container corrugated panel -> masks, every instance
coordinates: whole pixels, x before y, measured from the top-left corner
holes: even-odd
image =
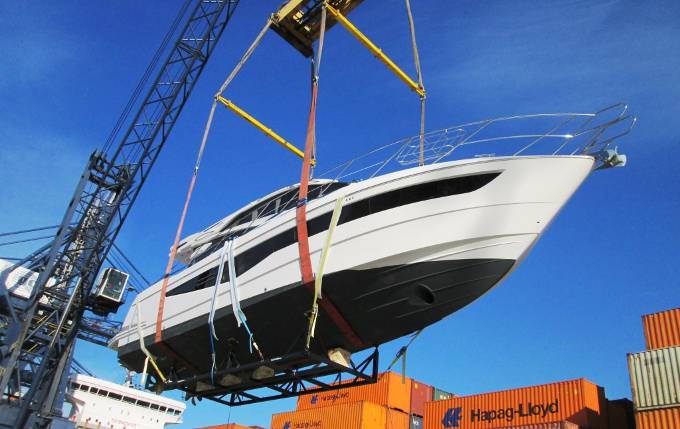
[[[386,407],[363,401],[351,403],[296,411],[284,413],[274,414],[271,420],[271,429],[336,429],[340,428],[363,429],[385,429],[386,421]]]
[[[637,410],[651,409],[661,407],[680,406],[680,347],[672,347],[668,348],[658,349],[628,355],[628,363],[634,404]]]
[[[300,410],[310,409],[327,406],[360,401],[367,401],[406,412],[409,412],[410,404],[411,380],[407,377],[403,379],[401,375],[391,372],[387,372],[379,375],[376,383],[341,389],[309,394],[298,397],[297,404],[297,409]]]
[[[635,412],[636,429],[675,429],[680,428],[680,407],[675,407],[673,408],[666,408],[654,410],[641,411]]]
[[[410,405],[410,413],[419,416],[424,416],[425,404],[431,401],[433,396],[433,389],[431,386],[412,380],[411,386]]]
[[[577,425],[594,429],[605,429],[607,425],[603,390],[596,385],[584,379],[576,379],[562,382],[482,394],[459,397],[427,404],[424,419],[424,429],[441,429],[445,428],[476,429],[508,428],[529,425],[558,423],[566,420]]]
[[[676,346],[680,346],[680,308],[677,308],[661,312],[642,316],[643,324],[643,328],[646,341],[647,350]]]
[[[409,414],[402,411],[388,408],[386,408],[386,420],[385,429],[409,429],[410,419]]]
[[[520,426],[515,426],[507,429],[579,429],[579,426],[575,424],[568,421],[562,421],[560,422],[549,423],[539,424],[535,424]],[[609,429],[620,429],[617,427],[612,427]]]

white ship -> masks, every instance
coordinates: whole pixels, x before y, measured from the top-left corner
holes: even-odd
[[[186,407],[184,403],[148,392],[142,391],[126,385],[120,385],[115,383],[81,374],[74,374],[69,381],[66,397],[67,401],[71,403],[72,408],[68,419],[75,424],[75,428],[142,429],[162,429],[169,425],[182,423],[181,417]]]
[[[594,169],[623,163],[625,159],[610,148],[613,140],[628,132],[635,120],[616,107],[593,114],[534,115],[483,121],[426,134],[422,158],[417,136],[371,152],[371,156],[393,149],[394,154],[372,165],[370,177],[359,181],[347,181],[350,163],[343,166],[333,179],[312,180],[306,211],[312,266],[317,270],[336,202],[340,200],[341,212],[323,275],[323,299],[333,304],[339,314],[320,311],[313,348],[321,353],[337,347],[352,352],[378,345],[423,328],[468,305],[495,286],[518,266],[555,216]],[[186,267],[169,279],[162,322],[163,348],[153,342],[162,282],[158,282],[137,296],[120,334],[111,342],[124,366],[141,372],[146,357],[141,350],[138,331],[162,368],[180,377],[209,373],[213,367],[208,321],[210,308],[215,305],[214,325],[217,337],[223,341],[216,351],[216,368],[258,360],[249,347],[248,332],[237,324],[234,311],[240,307],[256,340],[266,358],[303,348],[313,294],[301,285],[295,209],[298,188],[296,184],[255,201],[203,231],[183,240],[178,252]],[[446,161],[453,155],[491,142],[515,147],[509,156],[491,155]],[[553,120],[548,132],[505,135],[484,134],[517,121],[522,124]],[[239,302],[233,307],[229,263],[236,275]],[[338,317],[346,322],[356,336],[353,340],[339,326]],[[225,257],[227,247],[232,246],[233,257]],[[410,166],[424,158],[425,166]]]

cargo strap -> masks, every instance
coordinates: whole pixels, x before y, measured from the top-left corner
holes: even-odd
[[[233,239],[228,239],[228,264],[230,288],[230,293],[232,308],[238,327],[242,324],[249,337],[249,350],[252,355],[254,348],[258,355],[263,360],[263,355],[259,347],[255,341],[253,334],[247,323],[247,319],[240,306],[240,299],[238,291],[237,273],[236,272],[234,250],[234,243]]]
[[[301,277],[304,286],[314,291],[314,275],[312,270],[309,246],[306,211],[312,153],[315,145],[315,126],[318,85],[318,77],[325,30],[326,10],[325,4],[322,13],[319,46],[314,64],[314,75],[312,79],[312,89],[310,109],[305,143],[304,158],[302,166],[298,200],[296,211],[296,218]],[[318,303],[338,328],[346,339],[356,347],[363,347],[364,343],[358,336],[329,298],[321,298]]]
[[[166,378],[159,368],[154,358],[151,354],[146,347],[144,343],[143,334],[141,326],[141,313],[139,307],[139,302],[136,303],[137,325],[137,330],[139,339],[140,347],[142,351],[146,357],[145,366],[145,374],[146,370],[147,362],[150,362],[164,384],[166,382]]]
[[[315,280],[315,284],[313,304],[310,316],[310,321],[308,330],[308,334],[306,342],[306,347],[309,349],[311,341],[315,334],[316,323],[318,315],[318,305],[317,301],[322,297],[322,281],[326,263],[329,255],[332,242],[332,238],[342,210],[345,194],[344,192],[338,195],[328,230],[326,241],[321,254]]]
[[[424,328],[419,330],[412,334],[409,340],[406,345],[401,347],[388,367],[386,371],[390,371],[393,366],[397,363],[400,358],[402,359],[402,383],[405,383],[406,375],[406,359],[407,351],[410,346],[417,337],[421,334]]]
[[[209,115],[207,123],[194,167],[192,176],[185,200],[184,205],[168,261],[165,271],[161,289],[156,322],[155,343],[162,343],[162,323],[168,283],[174,264],[179,243],[187,213],[193,190],[194,190],[202,158],[204,153],[211,124],[213,119],[216,106],[216,102],[213,102]]]

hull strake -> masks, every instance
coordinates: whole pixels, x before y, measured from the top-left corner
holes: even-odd
[[[469,304],[491,288],[510,271],[516,261],[505,259],[460,259],[454,260],[433,261],[361,270],[347,270],[324,276],[323,290],[352,324],[355,331],[368,346],[378,345],[425,327]],[[307,289],[297,283],[278,288],[242,302],[242,307],[259,344],[266,356],[279,356],[292,350],[299,350],[304,344],[304,336],[308,322],[305,316],[311,305],[311,297]],[[212,362],[206,316],[192,319],[164,330],[164,341],[202,372],[209,372]],[[248,340],[243,329],[236,327],[230,307],[221,309],[216,313],[215,328],[220,341],[216,343],[217,363],[226,362],[227,349],[231,345],[240,364],[257,359],[248,351]],[[321,313],[314,345],[319,351],[334,347],[342,347],[353,352],[358,351],[349,344],[325,314]],[[119,348],[119,359],[126,367],[139,371],[143,369],[144,357],[134,343]],[[180,372],[179,363],[172,361],[153,345],[152,335],[144,339],[151,352],[160,357],[159,364],[165,369],[174,368],[182,377],[189,374]],[[236,339],[238,344],[231,342],[231,338]]]

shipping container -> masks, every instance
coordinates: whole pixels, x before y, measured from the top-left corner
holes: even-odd
[[[387,408],[367,401],[356,402],[296,411],[274,414],[271,420],[271,429],[336,429],[340,428],[355,429],[385,429]]]
[[[441,429],[445,428],[476,429],[506,428],[534,424],[558,423],[565,420],[580,426],[595,429],[607,429],[607,408],[602,388],[584,379],[577,379],[549,384],[453,398],[427,404],[424,419],[424,429]]]
[[[632,353],[628,355],[628,362],[634,405],[637,410],[653,409],[661,407],[680,406],[680,347],[669,347],[671,348],[656,349],[638,353]]]
[[[612,400],[608,401],[608,425],[610,429],[635,429],[635,424],[633,404],[631,400],[623,398],[625,399]]]
[[[409,429],[410,421],[409,414],[399,410],[391,409],[386,407],[386,420],[385,429]]]
[[[410,405],[411,379],[392,372],[386,372],[379,375],[376,383],[316,393],[312,393],[298,397],[297,404],[297,410],[302,410],[360,401],[368,401],[377,404],[400,410],[409,413]]]
[[[198,429],[252,429],[252,427],[250,426],[245,426],[234,423],[228,423],[230,424],[225,424],[209,426],[205,427],[195,428]]]
[[[419,416],[424,416],[425,404],[431,401],[433,397],[433,389],[431,386],[412,380],[411,386],[410,403],[410,413]]]
[[[642,316],[643,323],[643,327],[646,343],[647,350],[676,346],[680,346],[680,308],[674,309],[652,314]]]
[[[456,395],[453,395],[453,394],[434,387],[432,393],[433,391],[432,400],[435,401],[444,400],[452,398]]]
[[[410,420],[410,424],[409,429],[423,429],[423,417],[414,415],[411,415]]]
[[[664,408],[655,410],[639,411],[635,412],[636,429],[676,429],[680,428],[680,407],[674,407],[672,408]]]

